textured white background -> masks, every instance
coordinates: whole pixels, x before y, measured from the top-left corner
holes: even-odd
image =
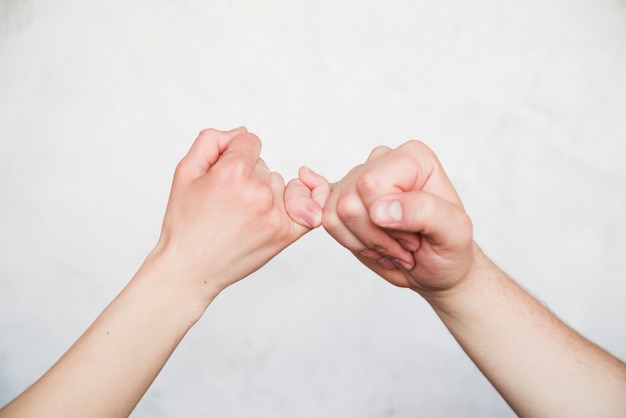
[[[70,346],[134,273],[158,237],[173,168],[202,127],[227,129],[244,124],[264,141],[263,158],[288,179],[305,163],[336,181],[380,143],[395,146],[413,137],[422,139],[438,152],[474,221],[477,240],[494,260],[574,327],[624,360],[626,353],[626,4],[624,0],[341,1],[43,0],[0,0],[0,404],[6,403],[36,379]],[[427,305],[418,296],[377,279],[319,229],[300,240],[256,274],[222,293],[186,338],[134,413],[134,417],[501,417],[513,414],[454,342]]]

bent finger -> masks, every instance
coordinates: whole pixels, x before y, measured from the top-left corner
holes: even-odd
[[[354,193],[344,193],[337,202],[336,207],[337,216],[340,221],[344,231],[344,235],[347,235],[345,231],[349,231],[350,235],[354,238],[357,245],[350,249],[354,252],[358,252],[378,262],[381,257],[392,262],[399,268],[410,270],[414,264],[414,258],[412,252],[402,247],[398,241],[380,227],[371,221],[367,210],[360,198]],[[385,267],[389,267],[388,262]]]
[[[185,178],[194,179],[203,175],[217,162],[220,156],[228,146],[233,138],[239,134],[248,132],[245,127],[240,127],[229,131],[222,131],[215,129],[206,129],[200,132],[187,153],[180,162],[176,170],[176,174]]]
[[[263,181],[263,184],[270,184],[271,178],[270,170],[266,163],[263,159],[259,157],[256,162],[254,171],[259,180]]]
[[[467,246],[472,241],[472,224],[470,219],[463,208],[445,199],[430,193],[421,191],[413,191],[384,197],[374,202],[370,208],[370,217],[375,224],[388,229],[417,233],[433,244],[448,248],[459,248]]]
[[[362,171],[357,184],[357,190],[368,208],[376,200],[386,195],[416,190],[422,190],[434,193],[445,199],[462,207],[460,199],[442,167],[435,153],[425,144],[417,140],[412,140],[403,144],[396,149],[385,154],[371,163],[366,165]]]
[[[322,207],[312,196],[312,190],[299,179],[291,179],[288,183],[285,189],[284,196],[284,203],[286,212],[293,221],[303,226],[310,228],[316,228],[320,226],[322,221]]]
[[[305,166],[300,168],[298,175],[300,180],[310,191],[310,197],[322,208],[324,207],[332,189],[331,185],[326,178],[320,175],[311,169]]]
[[[301,213],[304,209],[298,206],[303,203],[299,199],[303,196],[299,194],[294,195],[293,202],[288,203],[286,197],[288,193],[300,193],[296,190],[288,190],[290,186],[286,186],[283,178],[279,173],[271,171],[270,174],[270,185],[274,198],[274,208],[279,214],[278,219],[282,219],[289,228],[284,229],[286,236],[282,238],[288,239],[287,246],[312,229],[306,223],[302,223],[295,219],[299,218],[304,219],[304,217]],[[293,215],[288,212],[292,211]],[[295,187],[292,184],[291,188]]]
[[[224,172],[234,179],[245,177],[250,174],[257,166],[262,146],[260,139],[255,134],[244,132],[233,137],[216,164],[220,164]]]

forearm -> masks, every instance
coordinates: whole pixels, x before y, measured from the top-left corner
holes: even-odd
[[[161,369],[177,345],[205,308],[206,298],[200,303],[182,287],[164,275],[172,273],[160,267],[159,260],[149,259],[129,284],[102,313],[84,334],[48,372],[25,392],[0,411],[0,417],[125,417],[129,415]]]
[[[626,412],[626,365],[578,334],[553,315],[549,310],[512,280],[496,266],[475,246],[475,264],[463,286],[442,297],[427,297],[439,316],[470,357],[516,412],[521,416],[575,417],[580,416],[624,416]]]
[[[254,272],[291,243],[319,224],[322,208],[324,182],[309,182],[313,188],[293,186],[288,190],[281,175],[271,171],[260,157],[261,141],[243,127],[226,132],[210,129],[202,131],[176,169],[159,242],[142,267],[128,285],[75,344],[40,380],[0,411],[0,417],[121,417],[129,415],[186,333],[221,290]]]

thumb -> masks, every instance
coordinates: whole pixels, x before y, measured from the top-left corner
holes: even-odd
[[[472,240],[472,226],[470,218],[461,207],[449,201],[427,192],[421,191],[412,191],[386,196],[375,201],[369,209],[369,214],[372,221],[380,227],[393,230],[417,233],[430,242],[434,244],[448,247],[465,246]]]

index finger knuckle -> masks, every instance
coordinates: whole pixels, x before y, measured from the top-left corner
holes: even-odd
[[[358,194],[356,193],[346,193],[341,196],[337,203],[337,214],[340,220],[344,221],[352,221],[362,217],[365,211],[364,206]]]

